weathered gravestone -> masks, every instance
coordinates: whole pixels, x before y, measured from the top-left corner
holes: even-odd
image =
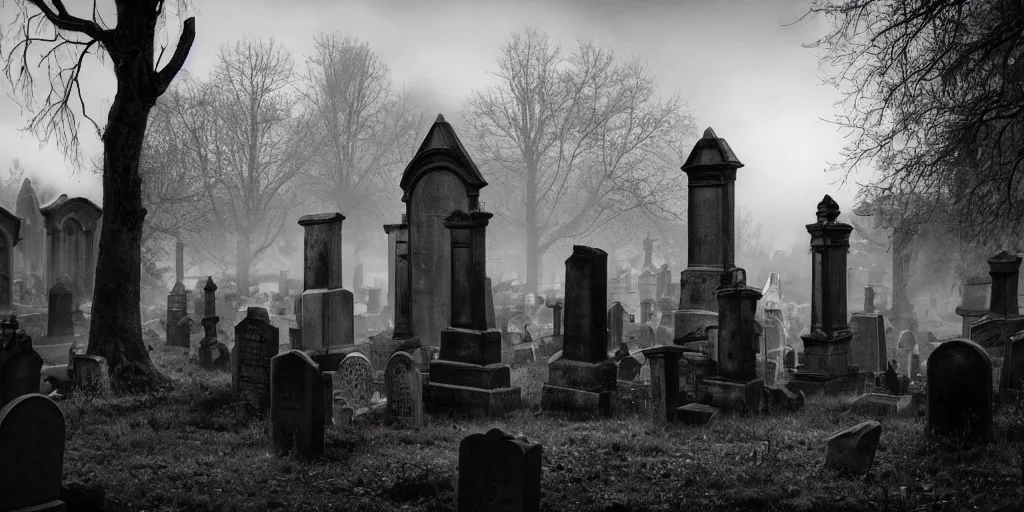
[[[992,437],[992,364],[990,356],[982,347],[967,339],[953,339],[943,343],[930,354],[926,370],[927,388],[927,435],[942,440],[946,440],[968,447],[986,444]]]
[[[1002,359],[1002,369],[1001,374],[995,379],[999,388],[999,394],[1007,390],[1024,391],[1024,332],[1016,334],[1010,338],[1010,342],[1006,351]],[[998,364],[995,368],[999,368]]]
[[[182,320],[187,317],[187,308],[188,296],[186,288],[182,282],[178,281],[167,296],[167,345],[172,346],[190,348],[190,328],[186,325],[182,325]]]
[[[341,362],[335,376],[335,387],[348,406],[357,412],[370,407],[374,389],[374,371],[371,362],[362,353],[349,353]]]
[[[44,395],[36,393],[18,397],[0,410],[0,453],[3,461],[0,465],[0,510],[7,511],[27,510],[43,512],[63,512],[67,506],[60,499],[65,441],[65,419],[59,407]]]
[[[910,358],[913,353],[914,349],[917,345],[916,336],[908,330],[903,330],[899,335],[897,343],[896,358],[898,365],[897,371],[902,375],[906,375],[910,376]]]
[[[235,326],[235,342],[233,358],[233,386],[234,392],[249,400],[261,411],[269,407],[270,393],[270,375],[271,359],[279,353],[279,330],[270,323],[268,311],[259,307],[249,307],[245,318]]]
[[[72,293],[62,282],[58,281],[49,291],[48,298],[47,327],[47,337],[70,336],[74,336],[73,311],[73,300]]]
[[[860,475],[867,473],[873,461],[881,434],[881,425],[878,421],[869,420],[834,434],[827,439],[826,466],[835,470]]]
[[[495,428],[484,434],[472,434],[461,441],[459,452],[458,512],[531,512],[540,510],[540,497],[542,446],[514,438]]]
[[[41,356],[32,348],[31,337],[25,335],[24,331],[17,331],[18,324],[16,318],[8,317],[3,323],[4,335],[0,342],[4,346],[0,346],[0,407],[23,395],[35,393],[39,393],[40,389],[41,370],[43,363]]]
[[[90,393],[101,394],[107,394],[110,390],[110,382],[108,365],[106,359],[100,356],[85,354],[75,354],[74,361],[73,381],[76,388]]]
[[[635,357],[628,355],[618,362],[618,375],[617,380],[624,381],[635,381],[639,375],[642,365]]]
[[[392,355],[387,364],[384,377],[387,402],[386,409],[387,415],[398,423],[415,428],[422,427],[424,423],[423,387],[422,376],[413,359],[407,352],[397,352]]]
[[[304,457],[322,455],[324,450],[326,413],[325,413],[324,382],[318,367],[306,353],[298,350],[291,350],[272,358],[271,365],[271,390],[270,407],[271,423],[270,430],[272,442],[279,453],[292,453]]]

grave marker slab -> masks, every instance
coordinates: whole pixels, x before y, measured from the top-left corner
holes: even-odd
[[[106,359],[100,356],[85,354],[76,354],[74,357],[74,384],[76,388],[84,390],[90,393],[102,394],[106,394],[110,392],[110,382],[108,366]]]
[[[297,350],[290,350],[273,358],[271,364],[271,397],[270,401],[271,419],[271,438],[276,450],[280,453],[290,452],[303,457],[322,455],[324,450],[326,417],[325,413],[324,380],[316,363],[304,352]]]
[[[8,511],[25,509],[43,512],[63,512],[67,506],[60,499],[65,443],[65,419],[59,407],[46,396],[35,393],[17,397],[0,410],[0,453],[4,459],[0,469],[0,510]]]
[[[411,356],[404,352],[396,352],[390,357],[385,372],[385,391],[387,398],[387,415],[403,425],[415,428],[423,427],[425,422],[423,398],[422,375]]]
[[[356,411],[369,407],[374,392],[374,369],[368,358],[359,352],[347,354],[340,364],[335,376],[335,389],[338,390],[349,406],[353,407]]]
[[[249,307],[245,318],[235,326],[235,342],[233,359],[233,386],[235,393],[251,401],[257,408],[264,410],[270,406],[270,377],[271,359],[279,353],[279,330],[269,322],[269,314],[265,308]]]
[[[49,291],[48,296],[47,327],[47,337],[74,336],[73,309],[73,298],[72,293],[62,282],[58,281]]]
[[[868,472],[873,461],[881,434],[881,425],[878,421],[869,420],[834,434],[827,439],[826,466],[836,470],[861,475]]]
[[[988,443],[992,436],[992,401],[993,383],[991,358],[981,346],[967,339],[953,339],[942,343],[929,356],[926,370],[927,388],[927,435],[940,440],[949,440],[955,443],[962,443],[965,448]]]
[[[471,434],[460,443],[459,458],[458,512],[535,512],[540,510],[540,497],[542,446],[513,438],[498,429],[493,429],[484,434]]]

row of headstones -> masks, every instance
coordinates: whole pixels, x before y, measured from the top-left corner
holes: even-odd
[[[270,435],[276,450],[280,453],[293,453],[300,456],[314,456],[323,454],[326,428],[341,417],[351,417],[352,411],[343,412],[335,410],[334,382],[335,372],[322,372],[319,366],[304,351],[290,350],[272,358],[270,369],[270,414],[271,420]],[[399,351],[392,355],[384,372],[386,394],[388,398],[386,408],[387,417],[396,424],[414,428],[422,427],[425,423],[423,407],[423,377],[409,353]]]

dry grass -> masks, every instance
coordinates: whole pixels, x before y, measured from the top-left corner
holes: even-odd
[[[1021,462],[1014,444],[1002,439],[985,449],[954,453],[935,448],[922,439],[923,419],[886,421],[873,468],[867,477],[847,477],[823,468],[824,437],[863,420],[836,399],[809,400],[807,409],[799,414],[753,418],[725,417],[707,427],[656,428],[642,416],[628,415],[609,420],[575,421],[560,415],[538,414],[540,387],[547,375],[543,365],[516,369],[513,377],[529,407],[503,419],[471,422],[434,419],[421,431],[397,430],[376,423],[329,429],[326,454],[320,461],[308,462],[272,456],[265,423],[234,406],[228,374],[207,372],[188,363],[181,350],[160,348],[152,353],[157,364],[177,382],[177,390],[164,394],[61,402],[68,424],[64,482],[106,490],[107,510],[136,511],[373,510],[456,510],[457,447],[464,436],[496,427],[544,445],[542,509],[556,511],[595,510],[824,510],[830,511],[995,510],[996,505],[1021,496]],[[1001,433],[1020,418],[1015,412],[999,416]]]

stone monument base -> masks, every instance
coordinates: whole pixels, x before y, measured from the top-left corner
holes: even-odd
[[[787,382],[787,386],[794,392],[803,391],[807,397],[817,394],[835,395],[842,394],[855,393],[859,395],[864,393],[870,378],[873,383],[873,372],[863,371],[855,367],[851,373],[833,377],[823,373],[805,371],[800,369],[794,372],[792,379]]]
[[[487,364],[496,364],[501,362],[502,350],[502,332],[496,329],[480,330],[449,327],[440,332],[440,351],[439,356],[440,360],[469,362]]]
[[[764,409],[764,401],[765,387],[763,379],[755,379],[748,382],[737,382],[718,377],[704,378],[704,388],[711,397],[710,405],[726,412],[741,413],[745,412],[758,413]]]
[[[542,409],[566,411],[588,414],[596,414],[606,417],[613,415],[617,405],[617,366],[610,360],[597,363],[590,363],[566,359],[558,359],[550,364],[548,382],[542,389]]]
[[[301,346],[292,348],[306,351],[323,350],[330,347],[345,346],[355,344],[353,319],[354,305],[352,292],[341,288],[332,289],[310,289],[303,292],[301,302],[301,315],[297,315],[296,322],[301,332],[299,339]]]
[[[981,346],[994,358],[1004,357],[1005,347],[1010,337],[1024,329],[1024,316],[1010,317],[998,317],[984,316],[970,326],[970,340]]]
[[[506,364],[479,365],[442,359],[430,361],[426,384],[428,400],[427,405],[429,410],[436,413],[449,411],[474,416],[492,416],[499,415],[519,407],[521,400],[521,389],[510,385],[510,367]]]
[[[718,313],[716,312],[698,309],[680,309],[672,311],[674,324],[673,333],[674,338],[673,343],[679,345],[683,345],[691,342],[708,340],[707,331],[709,327],[716,327],[718,323]]]
[[[519,408],[521,404],[521,389],[517,387],[509,387],[493,389],[487,389],[432,382],[428,382],[429,398],[426,409],[434,414],[447,412],[462,415],[481,417],[491,417],[498,416]]]

